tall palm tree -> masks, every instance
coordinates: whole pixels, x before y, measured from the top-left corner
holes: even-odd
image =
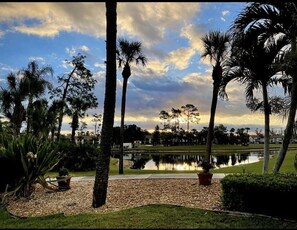
[[[275,2],[261,2],[249,3],[245,8],[242,13],[240,13],[234,22],[233,28],[235,32],[241,33],[244,31],[254,36],[259,36],[260,39],[266,39],[277,34],[281,34],[287,37],[290,42],[290,52],[286,59],[287,66],[282,70],[292,78],[291,97],[290,111],[289,111],[287,123],[283,142],[280,148],[276,162],[274,166],[273,172],[277,173],[281,166],[285,157],[293,131],[294,122],[296,113],[297,103],[297,51],[296,47],[297,25],[297,6],[295,2],[288,2],[279,1]]]
[[[39,67],[36,61],[30,61],[26,69],[21,70],[21,72],[24,76],[25,83],[27,84],[28,96],[27,117],[27,130],[26,132],[28,133],[32,131],[32,123],[33,101],[35,98],[39,98],[41,95],[45,93],[46,88],[47,88],[51,89],[52,85],[49,81],[45,80],[46,77],[54,75],[53,74],[53,70],[51,67],[47,66],[39,68]]]
[[[94,181],[92,207],[96,208],[100,207],[106,203],[108,182],[109,167],[111,151],[113,131],[114,117],[116,97],[116,74],[117,70],[116,59],[116,47],[117,25],[117,2],[105,2],[106,10],[106,77],[105,90],[104,109],[101,136],[100,149],[98,157],[98,162],[96,168],[95,183]]]
[[[235,79],[246,85],[246,95],[247,103],[249,104],[255,101],[253,90],[262,90],[265,126],[264,139],[264,152],[263,173],[268,173],[269,151],[270,118],[271,111],[271,107],[269,103],[268,88],[270,86],[277,81],[276,74],[280,71],[276,62],[279,59],[276,57],[282,53],[282,48],[288,43],[286,37],[282,36],[276,41],[272,40],[268,42],[264,40],[260,40],[256,37],[234,34],[233,46],[231,58],[229,60],[228,64],[230,69],[225,80]],[[256,106],[255,111],[260,107]]]
[[[25,121],[26,111],[22,103],[25,99],[27,95],[27,89],[23,79],[19,79],[15,74],[11,73],[7,76],[7,79],[8,85],[7,89],[2,89],[0,93],[0,105],[2,113],[9,119],[11,127],[14,133],[14,135],[19,135],[22,125],[23,121]]]
[[[122,96],[121,111],[121,136],[120,147],[119,170],[119,174],[123,174],[123,154],[124,132],[124,121],[125,117],[126,97],[126,93],[128,80],[131,75],[131,70],[130,65],[134,62],[137,64],[141,63],[144,67],[147,62],[147,61],[146,57],[142,54],[142,46],[141,42],[135,41],[137,42],[130,42],[124,39],[119,39],[118,43],[117,58],[119,62],[119,67],[124,66],[123,69],[122,73],[123,81]]]
[[[228,53],[230,40],[230,36],[228,33],[224,33],[220,31],[211,31],[202,38],[204,47],[204,51],[200,57],[206,58],[204,57],[209,57],[210,62],[214,64],[213,67],[212,77],[213,81],[213,90],[211,107],[209,125],[208,129],[207,140],[206,155],[204,159],[204,165],[209,165],[211,162],[211,151],[213,139],[214,125],[217,102],[219,94],[219,89],[222,82],[223,76],[223,72],[224,60],[228,57]],[[210,169],[206,167],[203,171],[208,172]]]

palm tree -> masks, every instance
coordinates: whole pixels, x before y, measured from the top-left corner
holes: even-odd
[[[137,42],[130,42],[124,39],[119,39],[118,46],[117,54],[117,58],[119,62],[119,67],[124,66],[122,73],[123,81],[122,95],[121,114],[121,136],[120,147],[119,170],[119,174],[123,174],[123,154],[124,132],[124,121],[125,117],[126,97],[126,93],[128,80],[131,75],[131,70],[130,65],[134,62],[137,64],[141,63],[144,67],[147,62],[147,61],[146,57],[142,54],[142,46],[141,42],[135,41]]]
[[[228,53],[228,45],[230,41],[230,35],[219,31],[211,31],[202,38],[204,47],[204,51],[201,56],[202,58],[209,57],[210,62],[214,62],[212,75],[213,83],[213,90],[211,107],[209,125],[208,129],[207,140],[206,155],[204,159],[204,165],[209,165],[211,162],[211,151],[213,138],[214,126],[215,116],[220,85],[221,85],[223,77],[223,71],[224,61],[227,57]],[[210,170],[206,167],[204,171],[207,172]]]
[[[96,168],[95,183],[94,181],[92,207],[96,208],[100,207],[106,203],[108,181],[109,167],[111,151],[113,131],[114,117],[116,97],[116,74],[117,70],[116,59],[116,46],[117,24],[117,2],[105,2],[106,10],[106,77],[105,90],[104,109],[101,136],[100,149],[98,157],[98,162]]]
[[[248,4],[245,8],[242,13],[239,14],[234,23],[233,28],[235,32],[242,33],[244,30],[247,33],[265,40],[268,39],[277,34],[281,34],[287,37],[290,42],[290,53],[286,57],[286,65],[283,71],[292,78],[291,97],[290,111],[289,111],[287,123],[283,142],[280,148],[276,162],[273,171],[276,174],[279,170],[285,157],[290,141],[292,135],[297,105],[297,51],[296,47],[297,25],[297,7],[295,2],[287,2],[279,1],[277,2],[257,2]]]
[[[244,34],[234,34],[233,46],[231,58],[229,60],[228,64],[230,69],[225,80],[235,79],[244,84],[246,84],[246,88],[245,95],[246,93],[247,105],[255,102],[253,91],[256,90],[262,90],[263,98],[263,103],[264,111],[265,128],[264,137],[264,152],[263,173],[268,173],[269,151],[270,118],[271,111],[271,107],[269,103],[268,89],[267,88],[277,81],[276,73],[277,74],[279,70],[276,62],[277,60],[277,56],[282,52],[281,49],[288,43],[286,37],[280,37],[276,42],[274,39],[267,43],[263,40],[259,40],[257,37],[247,36]],[[258,109],[259,105],[251,109],[254,111]]]
[[[0,93],[1,110],[5,116],[5,117],[9,119],[11,127],[14,133],[14,135],[19,135],[22,125],[23,121],[25,121],[26,111],[22,103],[25,99],[27,95],[27,91],[26,86],[23,79],[19,79],[15,74],[11,73],[7,76],[7,79],[8,85],[7,89],[3,89]]]
[[[54,75],[53,74],[53,70],[51,67],[47,66],[40,68],[39,67],[36,61],[31,61],[28,65],[26,69],[21,70],[21,72],[24,76],[24,80],[27,85],[28,95],[27,118],[27,133],[31,132],[32,126],[32,116],[33,108],[32,109],[34,97],[35,98],[39,98],[39,96],[45,93],[46,88],[51,88],[52,84],[48,81],[44,79],[45,77]]]

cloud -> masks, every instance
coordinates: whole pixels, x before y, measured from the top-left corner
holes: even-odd
[[[131,66],[133,78],[135,77],[137,78],[141,78],[141,79],[145,78],[146,80],[151,79],[153,80],[156,77],[164,76],[168,71],[169,69],[168,65],[165,61],[161,62],[163,61],[156,59],[150,59],[152,60],[148,60],[148,62],[145,66],[139,65],[137,66],[133,65]]]
[[[52,2],[21,2],[11,3],[1,3],[0,14],[0,23],[9,23],[13,21],[11,30],[23,33],[41,36],[55,37],[61,32],[76,32],[86,34],[97,37],[105,37],[106,25],[106,11],[105,4],[100,2],[60,2],[56,3]],[[157,3],[150,2],[146,3],[118,3],[117,8],[118,22],[118,34],[121,35],[127,34],[133,37],[139,37],[143,38],[146,44],[154,44],[164,38],[167,29],[173,30],[186,23],[198,12],[200,8],[199,3]]]
[[[188,47],[186,48],[180,48],[169,53],[169,54],[166,60],[177,68],[181,70],[185,69],[189,66],[190,60],[195,53],[195,51],[192,47]]]
[[[198,50],[200,52],[204,51],[203,50],[203,43],[201,39],[204,35],[205,34],[204,27],[193,24],[189,24],[185,26],[184,26],[181,31],[180,36],[184,37],[188,39],[191,47],[194,49]]]
[[[100,63],[95,63],[94,66],[98,68],[103,69],[105,70],[106,68],[106,64]]]
[[[89,54],[90,49],[85,45],[83,45],[79,47],[74,47],[68,48],[68,47],[64,50],[66,50],[66,54],[67,52],[70,56],[74,56],[78,54],[76,53],[80,53],[85,55],[88,54]]]
[[[19,69],[15,68],[3,63],[0,63],[0,69],[1,71],[10,72],[17,72],[18,70]]]
[[[39,62],[44,65],[46,63],[44,58],[42,57],[29,57],[29,61],[35,61]]]
[[[72,3],[67,2],[61,3],[40,2],[38,3],[24,3],[19,2],[15,3],[1,3],[0,14],[0,22],[3,23],[14,21],[14,26],[12,30],[19,32],[41,36],[47,36],[52,37],[57,36],[61,31],[83,33],[98,37],[100,36],[104,36],[105,32],[105,20],[101,20],[105,17],[105,7],[104,3],[94,3],[90,2]]]
[[[149,2],[145,3],[138,4],[132,3],[118,3],[118,15],[119,35],[127,34],[134,37],[141,37],[146,46],[151,46],[155,44],[165,38],[167,31],[173,30],[177,31],[185,24],[189,23],[189,20],[193,18],[197,13],[200,9],[199,3],[189,3],[157,2]]]

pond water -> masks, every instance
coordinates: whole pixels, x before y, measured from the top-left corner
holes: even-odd
[[[172,155],[146,154],[138,154],[128,153],[130,154],[125,154],[124,159],[130,161],[130,169],[155,170],[199,170],[203,169],[197,164],[204,158],[199,155],[194,155],[176,154]],[[247,164],[258,162],[263,156],[263,151],[252,151],[248,152],[241,152],[233,153],[229,155],[225,155],[211,156],[212,160],[216,168],[228,167],[231,166]],[[271,151],[271,155],[276,154],[278,151]]]

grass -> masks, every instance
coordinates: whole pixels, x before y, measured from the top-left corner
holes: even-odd
[[[34,217],[23,219],[15,219],[10,217],[7,212],[0,210],[0,220],[1,224],[0,228],[26,228],[30,229],[41,228],[50,228],[54,229],[63,228],[85,228],[100,229],[107,228],[114,229],[118,228],[125,229],[204,229],[232,229],[245,228],[254,229],[258,228],[263,229],[292,229],[297,228],[297,223],[292,221],[288,221],[261,216],[253,215],[254,216],[237,215],[220,212],[216,212],[192,208],[188,208],[179,206],[160,204],[162,205],[150,205],[118,211],[110,213],[90,214],[82,214],[70,216],[65,216],[62,214],[53,215],[44,217]]]
[[[195,208],[189,208],[171,205],[159,204],[161,205],[148,205],[109,213],[87,214],[82,214],[71,216],[65,216],[62,214],[53,215],[42,217],[33,217],[22,219],[13,218],[4,210],[0,208],[0,228],[6,229],[27,228],[51,228],[55,229],[62,228],[108,228],[113,229],[117,228],[138,229],[142,228],[153,229],[168,229],[172,228],[177,229],[189,229],[193,228],[200,229],[235,229],[239,228],[260,229],[297,229],[297,222],[262,216],[254,215],[231,214],[220,212],[209,211]],[[255,163],[228,167],[212,170],[213,173],[239,173],[248,172],[261,173],[263,161]],[[296,172],[294,165],[294,160],[297,150],[290,150],[287,154],[282,166],[280,172]],[[125,174],[163,173],[196,173],[196,171],[140,170],[133,170],[126,167],[124,170]],[[118,175],[117,159],[111,157],[110,168],[110,175]],[[96,171],[88,172],[70,172],[74,176],[94,176]],[[277,157],[270,158],[269,167],[271,173]],[[57,175],[57,172],[51,172],[52,175]]]

